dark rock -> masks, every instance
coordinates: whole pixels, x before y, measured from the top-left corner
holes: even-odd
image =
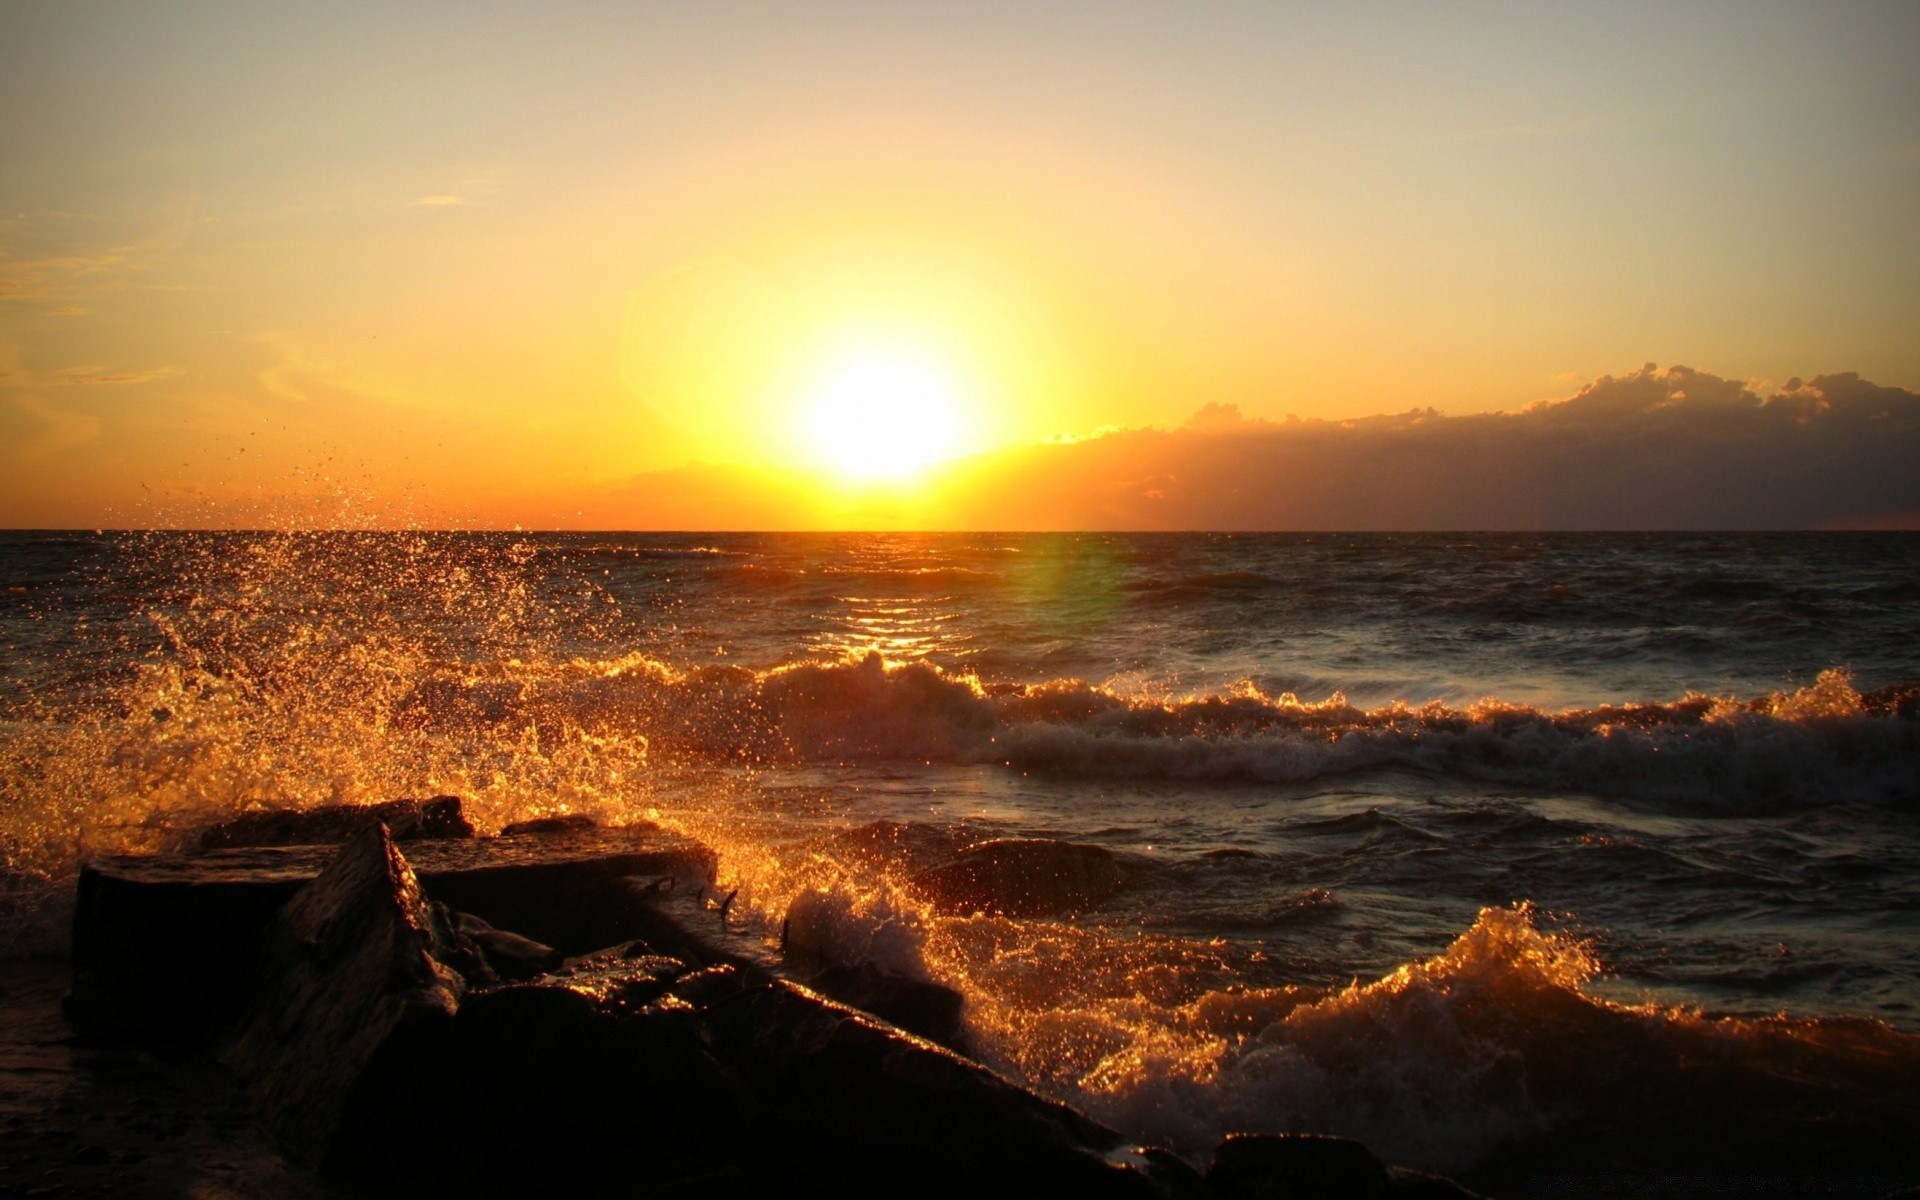
[[[205,830],[198,841],[203,849],[276,846],[338,844],[376,825],[385,825],[393,839],[400,841],[424,839],[463,839],[475,837],[475,829],[464,817],[460,798],[440,795],[425,801],[405,799],[369,805],[330,805],[301,810],[251,812]]]
[[[807,980],[807,985],[828,997],[878,1017],[906,1031],[960,1053],[966,1053],[962,1015],[965,1000],[959,992],[938,984],[887,974],[869,962],[853,966],[832,966]]]
[[[501,836],[515,836],[578,833],[596,829],[600,826],[592,817],[579,814],[566,815],[532,819],[508,824],[501,832]]]
[[[510,931],[497,929],[472,913],[451,913],[452,927],[461,935],[472,942],[491,971],[502,980],[524,980],[548,973],[562,966],[563,956],[551,947]]]
[[[148,859],[108,860],[83,866],[78,880],[72,948],[72,988],[64,1007],[77,1028],[89,1036],[198,1035],[224,1020],[248,962],[281,908],[317,871],[317,854],[294,868],[266,862],[241,871],[216,867],[184,871],[170,865],[188,860]]]
[[[821,840],[821,850],[837,861],[858,864],[874,870],[893,871],[902,868],[910,870],[934,865],[953,857],[964,845],[950,827],[936,824],[905,823],[882,819],[834,832]]]
[[[1123,874],[1110,852],[1101,847],[1040,839],[987,841],[964,850],[950,862],[910,877],[911,888],[942,911],[961,914],[979,912],[1019,916],[1042,916],[1076,912],[1100,903],[1120,887]]]
[[[1472,1200],[1475,1194],[1443,1177],[1389,1167],[1362,1143],[1342,1137],[1307,1134],[1231,1134],[1220,1144],[1205,1179],[1219,1197],[1229,1200]]]
[[[1160,1177],[1166,1166],[1134,1158],[1120,1136],[1067,1107],[1009,1084],[981,1066],[788,983],[777,981],[743,991],[703,1014],[715,1056],[749,1087],[762,1116],[750,1140],[759,1170],[769,1178],[813,1178],[847,1194],[877,1194],[878,1190],[991,1195],[1009,1192],[1082,1196],[1165,1196],[1173,1193]]]
[[[1387,1194],[1395,1200],[1484,1200],[1479,1194],[1444,1176],[1397,1167],[1389,1167],[1391,1186]]]
[[[73,988],[67,1010],[83,1032],[95,1036],[202,1033],[224,1015],[224,999],[236,990],[238,973],[290,897],[323,869],[335,850],[323,846],[234,848],[187,856],[125,856],[98,860],[83,866],[78,883],[73,940]],[[643,894],[624,882],[631,875],[712,877],[713,852],[692,840],[645,825],[539,837],[417,841],[409,844],[409,859],[431,898],[567,953],[580,953],[645,935],[660,924]]]
[[[291,1159],[319,1167],[330,1159],[354,1088],[388,1038],[402,1025],[451,1021],[466,982],[436,958],[432,913],[415,876],[383,826],[352,838],[317,877],[301,889],[278,914],[260,961],[249,1016],[225,1048],[222,1056],[243,1082],[270,1137]]]
[[[470,844],[485,853],[465,856],[453,852],[458,843],[423,845],[413,850],[429,895],[459,911],[473,914],[499,929],[510,930],[573,955],[648,936],[659,924],[647,891],[629,885],[635,875],[710,881],[718,861],[710,848],[649,824],[480,840]]]
[[[326,1171],[376,1194],[466,1193],[488,1195],[638,1194],[709,1175],[741,1158],[741,1131],[755,1113],[742,1084],[709,1053],[694,1004],[676,990],[690,975],[669,959],[604,962],[562,978],[469,994],[451,1021],[410,1024],[394,1031],[356,1081]]]

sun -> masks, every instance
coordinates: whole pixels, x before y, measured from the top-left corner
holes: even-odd
[[[927,359],[908,354],[863,352],[844,359],[812,390],[804,406],[805,436],[815,457],[842,475],[859,480],[905,479],[931,464],[956,455],[960,449],[963,432],[958,388],[951,376]]]

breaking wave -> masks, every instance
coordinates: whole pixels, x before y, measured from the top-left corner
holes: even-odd
[[[1611,1002],[1590,992],[1603,967],[1588,942],[1542,928],[1530,903],[1488,908],[1443,951],[1374,980],[1341,987],[1251,985],[1219,946],[1105,927],[933,915],[903,892],[817,853],[778,864],[760,847],[735,846],[723,867],[753,891],[764,913],[787,912],[791,935],[827,957],[948,983],[968,996],[968,1025],[981,1057],[1129,1133],[1202,1157],[1228,1131],[1325,1132],[1360,1138],[1395,1162],[1458,1173],[1551,1140],[1555,1164],[1567,1170],[1622,1155],[1648,1168],[1749,1171],[1759,1163],[1848,1161],[1853,1169],[1901,1169],[1900,1152],[1879,1132],[1920,1122],[1920,1037],[1863,1018],[1715,1018],[1692,1008]],[[1884,1163],[1862,1159],[1861,1147],[1878,1144]]]

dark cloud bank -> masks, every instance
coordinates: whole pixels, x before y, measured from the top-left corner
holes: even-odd
[[[1871,384],[1851,372],[1795,381],[1764,399],[1743,384],[1678,366],[1662,371],[1651,364],[1627,376],[1602,378],[1571,398],[1512,413],[1449,417],[1428,409],[1350,421],[1248,421],[1231,407],[1209,406],[1180,430],[1127,430],[1071,444],[1024,447],[957,464],[938,484],[937,523],[961,528],[1183,530],[1657,529],[1854,527],[1920,529],[1920,394]],[[790,528],[800,505],[800,486],[697,468],[641,478],[624,490],[619,502],[641,525],[698,525],[701,510],[733,527]],[[848,523],[884,526],[910,515],[878,506]]]

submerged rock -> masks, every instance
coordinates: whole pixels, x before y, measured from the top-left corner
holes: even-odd
[[[965,914],[977,912],[1024,917],[1059,915],[1084,910],[1104,901],[1120,887],[1124,877],[1112,854],[1102,847],[1043,839],[1010,839],[985,842],[965,849],[950,862],[911,876],[910,888],[943,912]]]
[[[1445,1178],[1388,1166],[1362,1143],[1343,1137],[1312,1134],[1232,1134],[1220,1143],[1205,1180],[1223,1200],[1476,1200],[1475,1194]]]
[[[251,812],[205,830],[198,841],[204,849],[331,844],[338,844],[377,825],[384,825],[395,841],[474,838],[476,830],[464,817],[461,799],[451,796],[438,796],[425,801],[406,799],[368,805],[331,805],[299,810]]]

